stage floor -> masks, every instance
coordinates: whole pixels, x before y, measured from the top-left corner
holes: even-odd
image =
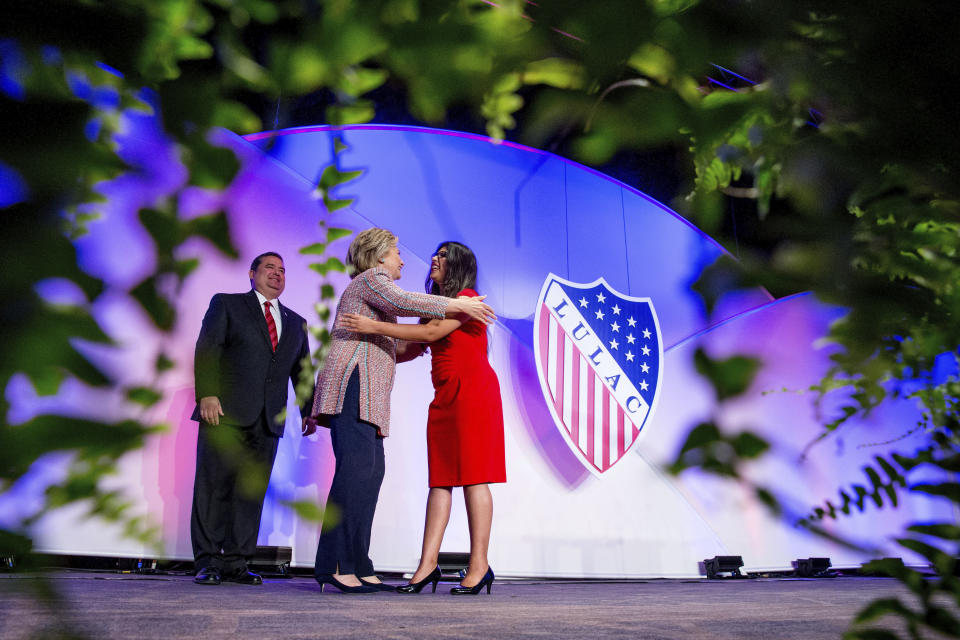
[[[72,632],[91,638],[333,638],[560,638],[741,639],[839,638],[861,606],[876,598],[900,596],[913,602],[900,584],[888,578],[846,577],[824,579],[660,580],[622,582],[517,580],[495,582],[490,596],[456,597],[448,595],[453,582],[441,582],[435,594],[404,595],[389,593],[356,596],[321,591],[310,578],[269,579],[260,587],[225,584],[215,587],[194,585],[189,576],[147,576],[114,573],[59,571],[42,574],[0,574],[0,638],[50,637]],[[875,625],[900,630],[895,619]],[[51,585],[60,598],[41,591]]]

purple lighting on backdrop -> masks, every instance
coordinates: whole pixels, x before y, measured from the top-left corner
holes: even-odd
[[[358,131],[376,131],[409,132],[453,137],[505,147],[559,161],[569,165],[578,171],[586,172],[606,181],[616,184],[633,194],[662,209],[664,213],[671,215],[697,233],[705,240],[713,244],[723,253],[729,253],[711,237],[699,229],[692,223],[650,196],[595,169],[547,151],[506,140],[496,140],[487,136],[457,131],[405,125],[365,124],[344,126],[322,125],[290,128],[276,131],[268,131],[242,136],[246,141],[262,143],[283,136],[299,135],[306,133],[326,133],[335,134],[339,132]]]

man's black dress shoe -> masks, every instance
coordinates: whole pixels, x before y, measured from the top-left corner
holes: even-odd
[[[221,574],[215,567],[204,567],[198,571],[194,578],[194,582],[197,584],[206,585],[221,585]]]
[[[240,584],[256,586],[262,584],[262,580],[261,576],[248,570],[245,570],[225,576],[222,578],[226,581]]]

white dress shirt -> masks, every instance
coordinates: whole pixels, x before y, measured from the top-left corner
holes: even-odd
[[[279,342],[282,330],[281,314],[279,310],[279,304],[278,299],[269,300],[270,304],[271,302],[270,311],[275,321],[277,332],[277,338]],[[259,301],[261,311],[265,311],[264,302],[268,301],[268,299],[258,291],[254,290]]]

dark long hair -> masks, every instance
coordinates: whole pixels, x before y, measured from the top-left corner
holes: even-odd
[[[464,289],[476,289],[477,269],[476,257],[470,248],[463,244],[455,241],[444,241],[439,244],[433,255],[443,249],[447,250],[445,278],[442,287],[433,282],[428,274],[425,283],[425,288],[427,293],[453,298]]]

